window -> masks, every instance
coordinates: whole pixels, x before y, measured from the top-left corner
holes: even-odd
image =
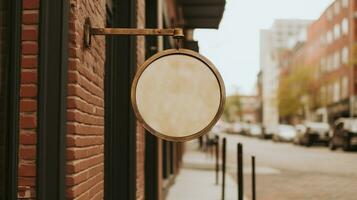
[[[349,28],[348,19],[346,18],[344,18],[341,23],[342,30],[342,34],[347,35],[349,30]]]
[[[333,102],[338,102],[340,99],[340,82],[338,81],[337,80],[334,84],[333,100]]]
[[[325,104],[326,100],[326,87],[324,86],[320,88],[320,102],[323,104]]]
[[[329,100],[328,99],[329,103],[332,103],[334,98],[334,84],[331,83],[329,86],[328,98]]]
[[[324,43],[324,36],[320,36],[320,44],[323,45]]]
[[[340,38],[341,32],[340,25],[339,24],[335,24],[334,27],[334,39],[336,40]]]
[[[333,16],[333,14],[331,10],[332,9],[328,9],[326,14],[327,16],[327,18],[329,21],[332,20]]]
[[[336,69],[340,67],[340,52],[338,51],[336,51],[334,55],[333,68]]]
[[[348,47],[344,47],[342,50],[341,54],[342,56],[342,63],[344,64],[348,64],[349,60],[349,52]]]
[[[342,98],[347,98],[348,96],[349,87],[348,82],[348,77],[346,76],[344,76],[341,81],[341,94]]]
[[[320,72],[323,73],[326,71],[326,59],[325,58],[321,58],[320,63]]]
[[[328,44],[332,43],[333,39],[333,36],[331,31],[328,31],[326,37],[327,42]]]
[[[334,6],[334,14],[335,16],[339,15],[340,11],[340,2],[338,1],[337,0]]]
[[[330,54],[327,58],[326,69],[327,72],[331,70],[333,67],[333,58]]]
[[[349,0],[342,0],[342,6],[343,8],[347,8],[349,3]]]

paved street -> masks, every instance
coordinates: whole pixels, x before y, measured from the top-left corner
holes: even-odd
[[[263,140],[236,135],[222,134],[221,136],[227,137],[228,169],[231,176],[236,177],[236,145],[239,141],[244,144],[245,184],[245,194],[249,199],[251,195],[250,162],[250,155],[255,155],[257,164],[257,199],[260,200],[357,200],[357,152],[344,152],[340,149],[332,153],[328,148],[321,146],[316,146],[308,148],[297,146],[287,143],[276,143],[269,140]]]

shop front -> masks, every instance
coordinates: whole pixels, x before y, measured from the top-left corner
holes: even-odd
[[[112,28],[157,28],[161,29],[181,28],[185,36],[180,43],[181,47],[195,51],[199,51],[198,42],[193,40],[193,28],[218,28],[225,6],[225,0],[183,0],[179,1],[165,0],[101,0],[97,1],[80,0],[47,1],[41,0],[0,0],[0,40],[0,164],[0,199],[147,199],[158,200],[163,199],[179,170],[184,150],[181,142],[164,141],[148,133],[137,120],[132,108],[130,92],[133,79],[138,66],[151,56],[162,50],[177,47],[173,37],[141,36],[92,36],[90,49],[85,42],[85,22],[89,17],[93,27]]]

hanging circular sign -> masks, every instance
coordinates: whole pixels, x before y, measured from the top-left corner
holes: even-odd
[[[185,49],[170,49],[158,53],[147,60],[143,65],[139,67],[134,78],[131,90],[131,100],[136,117],[147,130],[159,138],[171,141],[187,141],[201,136],[206,133],[213,127],[220,117],[222,113],[225,100],[225,89],[223,81],[218,71],[210,61],[201,55],[193,51]]]

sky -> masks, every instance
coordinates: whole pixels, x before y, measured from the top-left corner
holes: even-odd
[[[196,29],[194,32],[194,38],[199,41],[200,53],[207,57],[213,62],[220,72],[225,83],[227,95],[235,93],[250,95],[256,93],[256,79],[260,68],[259,63],[259,30],[270,28],[275,19],[308,19],[313,20],[318,18],[322,13],[334,0],[227,0],[225,11],[220,26],[218,30],[202,29]]]

